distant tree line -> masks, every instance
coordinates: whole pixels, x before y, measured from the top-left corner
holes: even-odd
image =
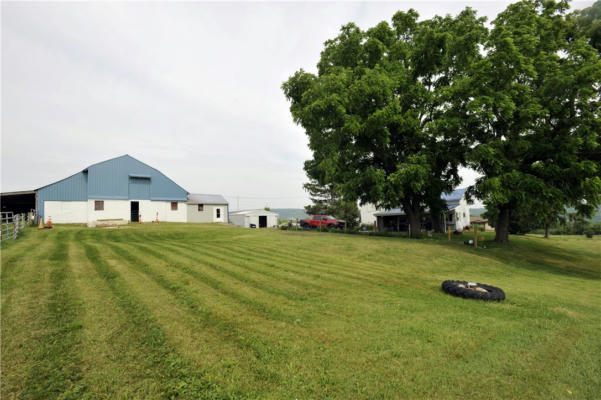
[[[468,196],[482,201],[495,218],[496,242],[508,242],[510,222],[517,216],[527,214],[548,227],[554,226],[565,207],[573,207],[580,216],[587,217],[601,204],[601,44],[601,1],[587,9],[569,13],[567,1],[524,0],[510,5],[496,17],[490,30],[474,10],[467,8],[457,15],[419,20],[415,10],[394,13],[391,24],[384,21],[365,31],[351,23],[344,25],[336,38],[326,41],[315,74],[300,70],[282,84],[295,122],[305,129],[313,155],[303,166],[312,184],[329,187],[346,203],[371,203],[384,208],[402,207],[411,225],[418,227],[426,207],[434,215],[446,209],[440,194],[452,191],[461,181],[458,171],[461,166],[473,168],[483,175],[467,191]],[[414,229],[410,235],[419,236],[419,229]]]

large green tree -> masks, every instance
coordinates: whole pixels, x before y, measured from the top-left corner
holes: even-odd
[[[313,158],[305,163],[306,174],[321,185],[334,184],[346,200],[369,203],[388,208],[401,206],[407,215],[412,236],[419,236],[420,218],[425,206],[439,211],[445,206],[440,201],[441,192],[452,190],[460,180],[457,169],[463,161],[466,143],[460,129],[462,118],[450,104],[465,101],[468,67],[482,58],[478,48],[486,33],[483,23],[470,8],[455,17],[448,16],[419,21],[416,11],[398,12],[392,17],[392,27],[384,21],[364,32],[352,23],[343,26],[339,36],[326,42],[315,74],[299,70],[283,84],[284,93],[291,103],[290,109],[295,122],[302,126],[308,136]]]
[[[483,174],[469,192],[483,200],[488,209],[496,209],[496,241],[503,242],[508,240],[508,230],[511,214],[519,209],[536,210],[543,217],[550,217],[564,206],[572,206],[585,215],[590,214],[601,201],[600,152],[599,134],[601,130],[600,109],[601,65],[599,55],[585,39],[570,39],[566,17],[567,2],[527,0],[512,4],[495,19],[494,26],[485,45],[486,58],[474,64],[470,85],[473,95],[469,102],[459,105],[458,114],[465,113],[465,131],[472,148],[466,155],[468,164]]]

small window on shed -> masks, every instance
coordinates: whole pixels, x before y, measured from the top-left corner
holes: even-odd
[[[104,201],[102,200],[96,200],[94,204],[94,210],[97,211],[103,211],[104,209]]]
[[[221,209],[217,208],[216,211],[216,218],[220,218],[221,216]]]
[[[178,203],[176,202],[171,202],[171,210],[173,211],[177,211],[178,209]]]
[[[202,204],[198,204],[198,211],[200,212],[204,211],[204,205]]]

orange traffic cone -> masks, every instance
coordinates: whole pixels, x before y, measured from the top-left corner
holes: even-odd
[[[50,229],[54,226],[52,226],[52,221],[50,216],[49,216],[45,226],[46,229]]]
[[[141,224],[142,222],[141,213],[139,216],[138,222]]]
[[[44,227],[43,218],[40,218],[39,221],[38,229],[43,229]]]
[[[158,211],[156,214],[156,216],[155,223],[159,223],[158,215]]]

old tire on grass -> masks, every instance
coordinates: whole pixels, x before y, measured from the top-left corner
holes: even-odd
[[[501,301],[505,299],[505,294],[503,290],[497,287],[479,283],[474,283],[465,281],[447,280],[442,283],[442,290],[446,293],[457,297],[468,298],[490,301]]]

